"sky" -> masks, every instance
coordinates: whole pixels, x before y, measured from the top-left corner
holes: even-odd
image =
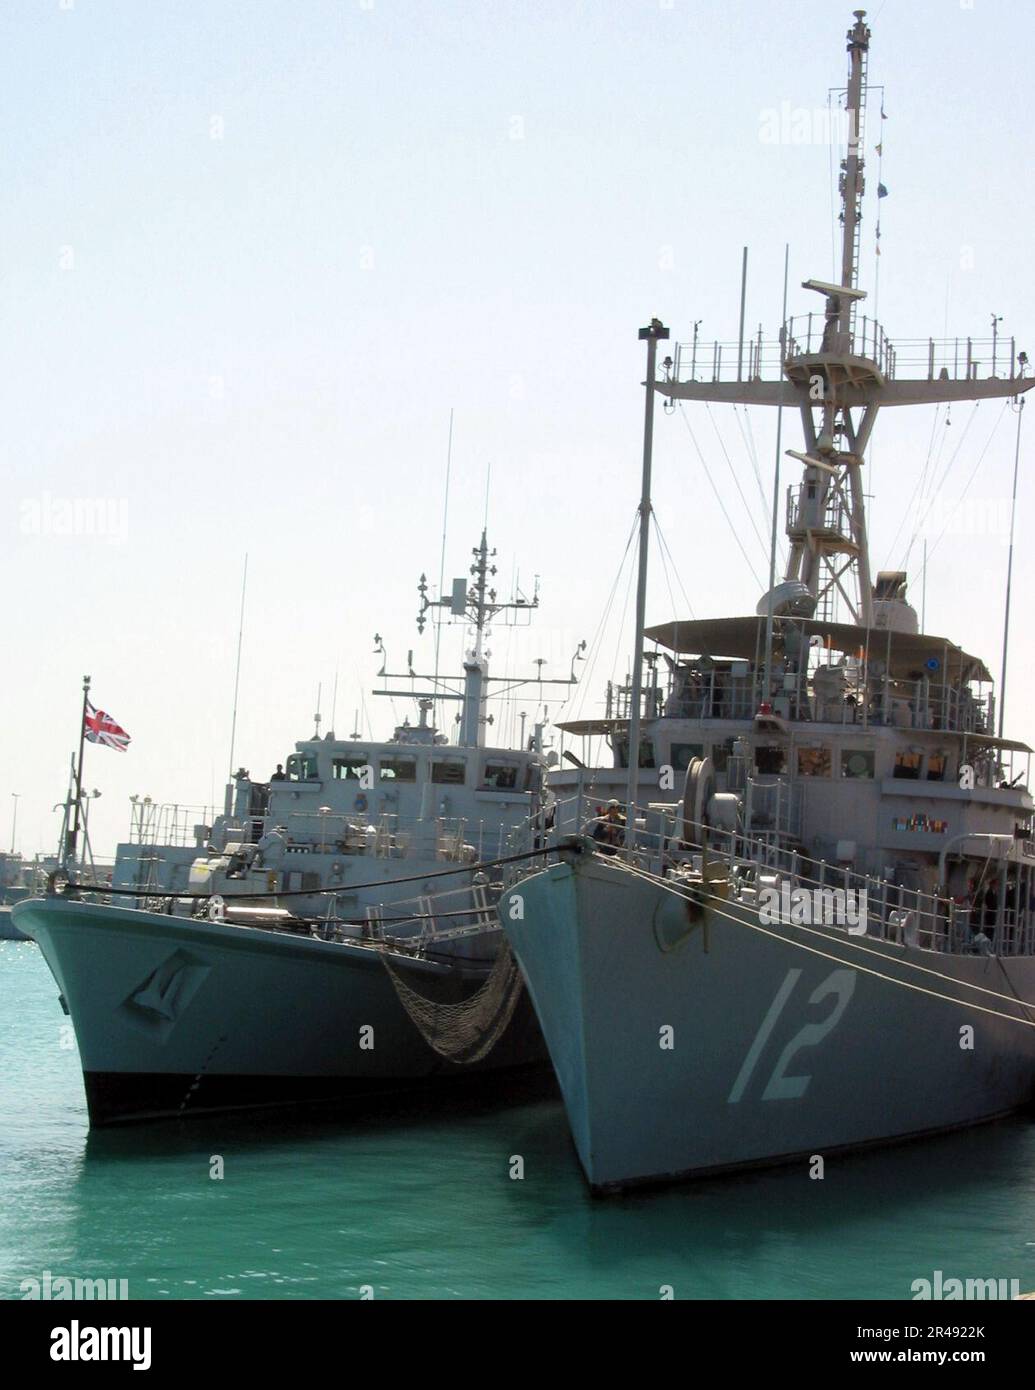
[[[821,133],[829,89],[844,85],[850,5],[818,0],[780,7],[755,0],[147,0],[6,0],[0,14],[3,215],[0,219],[0,572],[5,600],[3,683],[8,712],[0,731],[0,845],[32,853],[55,848],[86,673],[94,700],[132,734],[128,753],[88,747],[85,768],[95,852],[109,855],[128,829],[130,794],[193,806],[221,800],[229,764],[242,573],[248,569],[234,762],[263,777],[312,729],[319,689],[324,729],[387,736],[413,707],[373,696],[380,633],[393,671],[432,667],[434,639],[415,628],[420,573],[438,585],[451,411],[453,418],[444,578],[465,573],[486,518],[501,595],[541,583],[541,607],[530,629],[493,631],[493,670],[566,678],[578,641],[595,643],[578,690],[529,686],[499,710],[492,738],[516,739],[519,716],[601,713],[606,680],[626,672],[632,617],[626,545],[639,497],[644,356],[636,331],[658,314],[678,339],[736,339],[742,247],[749,247],[746,326],[772,340],[780,324],[784,247],[789,246],[791,314],[817,307],[800,281],[832,276],[832,149]],[[1035,352],[1030,232],[1035,204],[1026,126],[1035,7],[1003,0],[879,0],[871,7],[870,100],[860,282],[892,340],[990,335],[990,320]],[[919,608],[923,539],[928,541],[925,626],[1000,665],[1016,421],[994,403],[882,414],[867,461],[873,570],[908,563]],[[673,568],[652,551],[647,620],[753,612],[768,568],[768,523],[754,470],[772,488],[775,420],[692,405],[655,421],[654,505]],[[1007,703],[1008,730],[1035,743],[1035,717],[1026,693],[1035,647],[1030,614],[1033,425],[1022,432]],[[442,669],[458,668],[464,633],[442,635]],[[875,256],[877,141],[882,147],[879,278]],[[800,443],[787,416],[783,446]]]

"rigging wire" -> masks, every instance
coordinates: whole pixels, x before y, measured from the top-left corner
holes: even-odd
[[[764,552],[767,548],[743,491],[739,478],[708,402],[704,401],[705,408],[738,493],[746,516],[754,531],[760,547]]]
[[[764,587],[732,521],[717,487],[712,477],[703,453],[694,433],[681,401],[679,405],[680,413],[700,461],[706,477],[744,560],[760,590]]]
[[[681,577],[655,512],[653,518],[663,559],[667,556],[686,605],[692,619],[697,618]]]
[[[920,478],[915,485],[907,506],[901,510],[899,524],[888,550],[888,560],[894,552],[907,518],[913,511],[915,502],[917,506],[917,519],[915,526],[919,527],[920,507],[923,501],[926,480],[930,466],[938,422],[938,417],[941,407],[936,404],[928,448]],[[943,444],[945,435],[943,431]],[[887,568],[887,560],[884,567]]]
[[[618,626],[619,638],[615,646],[610,678],[611,683],[614,683],[615,673],[621,654],[621,638],[620,634],[626,630],[626,620],[635,572],[634,567],[630,565],[629,572],[619,625]]]
[[[933,483],[928,495],[927,507],[917,518],[912,531],[910,540],[906,553],[907,558],[934,502],[935,497],[940,495],[966,440],[968,434],[976,418],[981,402],[977,401],[967,419],[958,442],[949,460],[937,481]],[[890,564],[894,550],[894,542],[888,552],[885,568]]]
[[[586,660],[586,669],[578,686],[562,703],[557,711],[559,715],[570,700],[575,700],[572,711],[572,717],[578,717],[582,712],[595,668],[602,646],[604,632],[639,522],[638,512],[633,520],[624,550],[590,644]]]
[[[1003,407],[984,446],[978,458],[963,490],[956,504],[957,508],[965,498],[987,452],[1010,404],[1009,398],[1004,401]],[[928,551],[928,561],[934,553],[939,543],[944,537],[955,514],[955,508],[953,513],[946,521],[933,544]]]
[[[996,417],[996,423],[992,425],[992,430],[985,442],[984,449],[979,453],[977,461],[971,469],[971,473],[953,509],[946,518],[945,524],[935,537],[935,544],[928,547],[927,558],[921,568],[921,575],[927,573],[927,568],[929,561],[945,537],[945,533],[953,522],[960,504],[970,491],[970,485],[974,480],[989,448],[999,429],[999,425],[1003,423],[1003,417],[1010,405],[1010,401],[1008,397],[1003,403],[1003,408]],[[913,543],[917,537],[917,531],[913,531],[913,539],[910,543],[909,549],[913,549]],[[909,562],[909,550],[906,551],[906,562]],[[934,502],[934,496],[930,499]],[[903,565],[903,570],[907,567]]]

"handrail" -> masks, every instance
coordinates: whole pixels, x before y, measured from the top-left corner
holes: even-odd
[[[954,898],[927,893],[820,859],[765,838],[696,823],[685,825],[695,835],[696,845],[683,840],[677,818],[681,816],[680,803],[634,806],[634,815],[646,823],[637,829],[634,844],[628,852],[621,846],[606,846],[605,852],[631,858],[663,875],[707,856],[712,868],[725,864],[728,881],[741,893],[754,873],[755,883],[767,871],[776,877],[767,886],[781,889],[785,880],[790,890],[865,893],[866,925],[878,928],[872,935],[901,941],[914,934],[917,944],[934,951],[950,952],[968,949],[972,941],[969,935],[972,913],[984,929],[988,909],[976,902],[966,907]],[[999,955],[1035,954],[1035,906],[1018,902],[1016,884],[1014,905],[997,902],[994,932],[1001,935]],[[584,796],[565,798],[557,808],[586,804]],[[658,829],[649,829],[649,816],[657,819]],[[587,829],[600,819],[594,815],[585,824]],[[805,870],[818,864],[818,876]],[[869,911],[873,902],[879,903],[878,912]]]

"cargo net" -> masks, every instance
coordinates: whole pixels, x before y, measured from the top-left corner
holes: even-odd
[[[403,1007],[430,1047],[438,1054],[455,1063],[467,1065],[480,1061],[490,1053],[509,1025],[523,989],[521,974],[508,944],[504,940],[489,975],[475,993],[461,1002],[447,1003],[431,1000],[418,993],[406,982],[398,966],[385,954],[382,958]]]

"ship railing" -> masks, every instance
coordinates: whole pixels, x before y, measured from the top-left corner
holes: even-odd
[[[788,363],[827,352],[864,359],[875,364],[885,379],[915,380],[924,379],[976,380],[993,378],[1014,379],[1024,374],[1013,336],[889,339],[880,323],[866,315],[853,314],[849,332],[830,330],[823,310],[788,318],[781,335],[765,338],[762,329],[741,341],[696,339],[674,344],[671,377],[676,382],[712,383],[779,379]]]
[[[365,920],[360,939],[388,947],[402,948],[411,954],[421,955],[445,943],[501,930],[496,908],[501,885],[482,878],[461,887],[370,906],[365,909]],[[339,940],[354,940],[355,936],[344,929],[336,933]]]
[[[578,824],[583,833],[596,837],[600,852],[629,860],[639,868],[664,877],[683,866],[727,881],[731,899],[754,908],[767,906],[778,915],[817,911],[821,920],[802,924],[916,946],[938,953],[972,953],[986,948],[1002,956],[1035,954],[1035,868],[1017,865],[1010,881],[1000,861],[990,861],[971,901],[923,891],[807,854],[780,832],[756,834],[684,822],[679,803],[652,803],[633,807],[636,831],[631,847],[626,845],[624,805],[620,824],[601,840],[594,834],[605,818],[596,812],[582,819],[587,800],[582,796],[566,799],[559,808],[569,814],[557,817],[563,825]],[[984,898],[994,888],[994,904]]]
[[[733,897],[757,906],[762,890],[770,890],[769,906],[779,913],[810,910],[795,906],[794,894],[803,889],[809,905],[821,904],[820,928],[841,929],[944,953],[970,953],[983,946],[974,939],[982,929],[996,955],[1035,954],[1035,878],[1029,866],[1016,866],[1014,879],[1009,882],[999,861],[988,861],[994,872],[983,876],[971,902],[926,892],[804,853],[779,837],[753,837],[732,831],[700,826],[692,828],[696,839],[707,845],[712,877],[724,870]],[[844,912],[844,921],[821,920],[830,904]],[[984,901],[991,887],[993,901]],[[702,851],[697,851],[699,868]]]
[[[411,846],[411,834],[401,827],[400,817],[393,813],[333,812],[323,811],[290,813],[283,824],[288,836],[287,853],[300,852],[367,854],[377,858],[405,858]]]
[[[184,847],[196,843],[200,830],[210,831],[216,815],[215,807],[172,803],[156,803],[147,798],[131,799],[131,821],[128,842],[136,844],[160,844]]]
[[[698,381],[710,383],[760,380],[781,375],[783,366],[783,348],[779,341],[764,339],[760,328],[758,333],[740,343],[736,341],[707,341],[700,339],[685,343],[675,343],[673,351],[672,381],[680,382]]]
[[[823,532],[843,537],[847,540],[851,535],[851,522],[848,510],[840,493],[828,490],[824,499],[814,494],[814,484],[800,483],[788,485],[786,503],[787,525],[789,531],[807,530],[813,532]]]
[[[404,858],[429,851],[433,840],[435,857],[449,863],[470,863],[501,854],[511,828],[506,822],[461,816],[425,818],[400,816],[396,813],[336,812],[292,812],[283,823],[289,839],[285,850],[289,856],[310,853],[337,853],[387,859]]]

